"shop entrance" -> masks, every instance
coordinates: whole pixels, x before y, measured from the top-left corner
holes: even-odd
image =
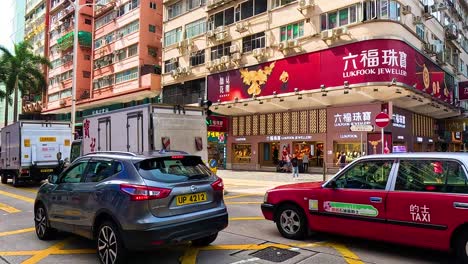
[[[270,167],[277,166],[277,165],[280,158],[280,142],[261,142],[263,143],[259,143],[259,157],[260,165],[263,166],[272,166]]]
[[[323,165],[323,156],[324,158],[323,149],[324,145],[323,142],[306,142],[302,141],[304,142],[293,142],[293,151],[296,155],[300,161],[301,164],[304,159],[304,155],[308,155],[308,161],[309,167],[322,167]]]
[[[226,168],[225,167],[225,144],[214,142],[208,142],[208,161],[213,159],[217,161],[218,166],[217,164],[218,169]]]

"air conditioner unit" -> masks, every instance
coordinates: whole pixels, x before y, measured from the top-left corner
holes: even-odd
[[[242,57],[241,53],[236,53],[231,56],[233,58],[231,59],[233,62],[237,62],[241,60],[241,55]]]
[[[315,5],[315,1],[313,0],[299,0],[299,8],[297,9],[301,10],[306,9]]]
[[[437,11],[443,11],[448,9],[448,7],[445,2],[439,2],[441,3],[437,3],[434,5]]]
[[[293,48],[298,47],[299,44],[297,39],[294,39],[286,41],[288,42],[288,46],[289,48]]]
[[[217,33],[216,36],[216,41],[222,41],[226,39],[227,37],[227,33],[225,32],[220,32],[222,33]]]
[[[226,31],[225,30],[224,26],[219,26],[215,29],[215,33],[218,33]]]
[[[171,74],[173,78],[174,77],[178,76],[178,71],[176,70],[171,70]]]
[[[345,25],[344,27],[340,27],[333,29],[333,37],[339,37],[343,35],[346,35],[348,33],[348,29]]]
[[[207,7],[210,8],[214,6],[215,4],[214,0],[208,0],[207,3]]]
[[[429,43],[424,43],[423,47],[425,52],[429,54],[435,54],[436,52],[436,45]]]
[[[170,59],[170,63],[176,63],[177,62],[177,58],[175,57],[174,57]]]
[[[221,59],[221,63],[224,64],[229,64],[230,60],[230,56],[222,56]]]
[[[61,99],[59,102],[60,105],[62,106],[66,105],[66,100],[65,99]]]
[[[119,32],[121,33],[117,33],[117,39],[119,39],[123,37],[123,33]]]
[[[248,30],[248,23],[246,22],[240,22],[236,23],[236,31],[239,32],[244,32]]]
[[[221,65],[221,59],[215,59],[213,62],[213,64],[215,67]]]
[[[280,51],[281,50],[285,50],[288,49],[289,45],[288,47],[288,41],[284,41],[280,42],[278,47]]]
[[[325,30],[321,32],[321,39],[324,40],[332,39],[333,37],[333,30]]]
[[[215,32],[212,30],[208,30],[206,33],[207,37],[209,38],[213,38],[215,36]]]
[[[422,24],[423,24],[422,19],[420,16],[413,16],[413,25]]]
[[[177,69],[176,70],[178,75],[182,74],[183,72],[183,67],[177,67]]]
[[[238,51],[238,46],[234,44],[230,46],[230,53],[237,53]]]
[[[190,74],[191,72],[191,68],[188,66],[184,67],[182,67],[182,73],[186,75]]]
[[[254,49],[253,52],[253,56],[258,59],[263,57],[265,54],[265,49],[261,48],[256,48],[258,49]]]
[[[411,6],[407,5],[404,5],[402,8],[402,14],[405,15],[411,14]]]
[[[212,70],[214,67],[214,62],[212,61],[208,61],[205,63],[205,67],[209,70]]]

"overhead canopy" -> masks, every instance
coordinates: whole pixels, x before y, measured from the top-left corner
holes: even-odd
[[[73,33],[73,31],[66,34],[58,39],[57,42],[61,50],[65,50],[73,46],[74,31]],[[91,47],[92,41],[92,37],[91,32],[83,31],[79,31],[78,33],[78,37],[79,45],[85,47]]]

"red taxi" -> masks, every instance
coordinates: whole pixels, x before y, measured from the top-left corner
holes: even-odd
[[[445,251],[454,250],[461,263],[468,263],[468,180],[467,176],[468,154],[460,153],[409,153],[405,154],[375,155],[361,158],[351,163],[327,182],[301,183],[280,186],[267,191],[261,208],[265,219],[275,221],[281,236],[292,239],[303,239],[310,230],[353,236]]]

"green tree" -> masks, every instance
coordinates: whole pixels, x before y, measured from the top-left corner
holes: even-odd
[[[43,73],[43,66],[51,67],[50,61],[46,58],[42,56],[36,55],[32,52],[32,47],[28,42],[24,41],[14,45],[14,54],[4,47],[0,45],[0,51],[2,52],[0,65],[1,69],[0,78],[3,78],[3,81],[6,87],[5,93],[7,100],[5,100],[5,126],[8,122],[8,106],[11,102],[10,95],[14,94],[13,104],[14,118],[14,122],[16,122],[18,117],[18,94],[20,91],[23,95],[41,93],[46,87],[47,83]]]

